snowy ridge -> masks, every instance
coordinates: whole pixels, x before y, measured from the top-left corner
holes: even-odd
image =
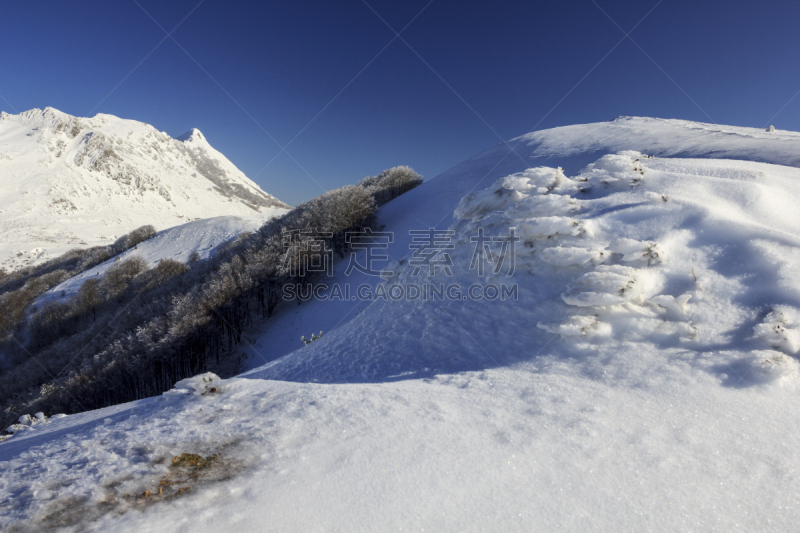
[[[558,168],[538,167],[504,177],[489,188],[466,195],[454,210],[457,249],[451,254],[454,264],[462,266],[462,276],[441,274],[431,280],[416,278],[404,257],[391,283],[456,283],[463,287],[482,281],[520,285],[519,303],[484,302],[376,301],[353,320],[307,348],[292,353],[254,372],[263,378],[331,382],[361,382],[401,375],[448,373],[514,364],[520,338],[528,338],[533,345],[546,343],[550,338],[527,330],[526,323],[563,338],[568,352],[575,341],[582,349],[627,352],[636,342],[644,345],[639,350],[678,348],[703,354],[712,346],[726,354],[701,359],[713,366],[735,359],[744,384],[768,377],[760,366],[764,355],[753,351],[784,346],[779,352],[793,356],[800,347],[794,348],[800,297],[800,284],[785,263],[762,258],[792,257],[800,247],[800,215],[794,207],[800,200],[800,169],[740,161],[649,158],[635,151],[604,156],[571,179]],[[474,261],[471,240],[481,229],[493,237],[505,235],[512,226],[519,237],[514,275],[481,277],[463,267]],[[456,326],[475,323],[474,315],[487,313],[494,326],[484,331]],[[772,376],[779,377],[797,367],[789,359],[776,358]],[[384,358],[381,346],[390,346],[400,357]],[[774,280],[775,286],[753,284],[748,278]],[[771,325],[757,328],[757,335],[772,341],[757,340],[753,327],[764,319]],[[441,351],[442,342],[453,350]],[[394,324],[387,332],[382,324]]]
[[[381,531],[387,530],[500,531],[794,530],[800,518],[800,416],[795,408],[800,385],[797,360],[800,345],[800,181],[796,133],[767,137],[677,121],[627,120],[541,132],[536,142],[517,144],[523,162],[498,145],[383,206],[380,222],[395,234],[387,267],[394,275],[376,279],[345,276],[342,261],[331,281],[387,287],[410,283],[517,284],[518,299],[315,301],[285,308],[245,350],[256,353],[253,360],[283,355],[235,379],[217,380],[212,376],[182,382],[163,396],[29,425],[0,445],[2,528],[16,522],[23,532],[49,525],[75,531],[194,531],[198,529]],[[452,276],[439,269],[431,276],[409,266],[408,229],[452,229]],[[508,236],[512,227],[517,237],[514,268],[470,270],[478,229],[491,237]],[[231,474],[226,479],[210,467],[178,495],[174,479],[187,479],[171,461],[185,453],[218,458]],[[304,347],[299,337],[323,329],[323,337]],[[567,155],[546,154],[559,142]],[[493,256],[499,258],[501,241],[491,241]],[[170,500],[157,492],[162,480],[170,493]],[[748,162],[757,151],[770,161]],[[719,152],[729,159],[697,159]],[[659,151],[684,157],[650,157]]]
[[[0,187],[0,265],[8,269],[49,259],[71,248],[105,244],[141,225],[153,223],[159,230],[195,219],[227,215],[252,216],[262,213],[279,213],[288,206],[263,191],[209,144],[199,130],[193,129],[179,141],[146,124],[102,114],[89,118],[78,118],[51,108],[29,110],[18,115],[0,114],[0,173],[3,177]]]
[[[236,216],[216,217],[185,223],[162,231],[155,236],[124,252],[84,272],[57,285],[38,297],[33,304],[38,306],[55,299],[68,299],[75,295],[86,280],[97,276],[101,276],[118,261],[134,256],[142,257],[147,263],[148,268],[152,268],[163,259],[170,259],[187,264],[196,252],[195,260],[203,260],[212,256],[222,247],[244,233],[258,230],[271,215],[270,211],[261,216],[240,217]]]
[[[770,133],[759,129],[712,125],[687,121],[636,117],[624,117],[614,121],[563,127],[535,132],[493,147],[456,166],[381,208],[381,223],[386,225],[385,230],[394,232],[394,243],[390,244],[387,253],[396,261],[409,255],[409,229],[444,228],[449,227],[456,207],[465,195],[485,189],[500,178],[540,166],[565,168],[566,175],[574,176],[605,155],[627,150],[635,150],[652,156],[700,158],[726,157],[733,160],[760,161],[777,165],[800,166],[800,133],[778,130]],[[251,365],[256,366],[295,350],[300,336],[321,330],[331,332],[362,312],[365,307],[363,302],[310,302],[304,304],[303,313],[291,313],[274,318],[266,331],[257,340],[255,346],[264,348],[264,356],[251,354]],[[716,164],[711,164],[705,169],[699,160],[690,170],[707,176],[715,172]],[[347,279],[355,286],[362,283],[375,284],[374,278],[359,277],[355,273]],[[390,262],[375,262],[375,269],[391,268]],[[331,282],[342,282],[343,266]],[[791,205],[782,202],[783,209],[791,216]],[[707,188],[713,189],[712,180]]]
[[[800,133],[782,130],[766,131],[762,129],[702,123],[683,120],[640,117],[621,117],[611,122],[567,126],[533,132],[508,142],[513,146],[526,146],[532,157],[570,157],[581,153],[612,152],[623,150],[635,150],[662,157],[706,157],[739,159],[793,166],[800,166],[800,154],[796,151],[800,145]]]

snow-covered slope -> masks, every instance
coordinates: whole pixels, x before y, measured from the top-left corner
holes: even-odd
[[[800,133],[778,130],[770,133],[760,129],[713,125],[688,121],[635,117],[621,117],[615,121],[562,127],[534,132],[493,147],[454,167],[383,207],[381,211],[381,222],[395,237],[385,252],[393,259],[374,262],[374,269],[388,268],[390,263],[409,254],[409,229],[446,228],[451,224],[453,213],[463,196],[489,186],[499,178],[536,166],[561,167],[571,176],[604,155],[624,150],[635,150],[659,157],[703,158],[727,158],[800,167]],[[364,301],[308,301],[302,310],[292,308],[267,323],[265,332],[256,339],[255,351],[250,350],[250,365],[257,366],[297,349],[300,336],[320,331],[328,332],[344,324],[365,308]],[[376,278],[353,272],[347,280],[355,287],[362,283],[375,284]],[[348,266],[344,263],[337,267],[340,275]]]
[[[440,268],[432,279],[413,270],[409,253],[393,264],[395,294],[409,293],[409,285],[459,286],[462,290],[456,301],[393,301],[379,298],[358,316],[305,349],[293,352],[255,372],[268,379],[326,382],[364,382],[425,372],[431,375],[504,366],[529,359],[534,349],[557,335],[569,341],[563,348],[560,343],[549,347],[566,358],[574,347],[570,342],[593,343],[607,351],[602,363],[583,361],[590,376],[630,348],[644,359],[647,346],[657,346],[661,357],[669,347],[700,356],[710,350],[735,350],[721,358],[748,358],[753,349],[778,349],[778,353],[756,353],[755,358],[773,357],[776,374],[796,368],[790,357],[800,351],[800,318],[800,283],[790,266],[800,255],[800,169],[742,161],[648,158],[635,151],[601,157],[580,174],[570,178],[557,168],[539,167],[510,175],[464,197],[456,208],[450,256],[454,264],[449,275]],[[516,230],[514,274],[509,276],[510,256],[497,276],[487,262],[485,276],[469,268],[480,251],[474,241],[482,232],[489,237],[509,236],[509,227]],[[474,284],[518,285],[517,300],[473,301],[465,291]],[[495,260],[502,251],[500,243],[488,241]],[[621,358],[625,374],[633,372],[627,355]],[[395,357],[385,357],[385,346],[390,346]],[[763,322],[756,340],[752,328]],[[754,380],[762,372],[751,372],[747,377]],[[714,359],[709,353],[701,367]]]
[[[88,118],[74,117],[51,108],[29,110],[18,115],[0,114],[0,267],[11,269],[52,258],[71,248],[105,244],[141,225],[152,224],[159,230],[197,219],[218,216],[247,216],[282,212],[287,206],[262,190],[208,143],[200,131],[194,129],[177,140],[147,124],[103,114]]]
[[[519,159],[503,145],[486,151],[384,206],[380,222],[396,235],[388,250],[391,280],[346,274],[343,260],[328,285],[366,283],[374,293],[423,284],[455,285],[463,291],[449,299],[316,301],[286,307],[249,349],[256,361],[287,354],[232,380],[189,379],[164,396],[30,425],[0,445],[0,524],[35,530],[48,526],[99,531],[189,531],[234,528],[240,531],[381,531],[396,530],[471,531],[793,531],[800,520],[800,434],[798,354],[800,347],[800,210],[799,135],[782,132],[772,134],[676,121],[625,119],[616,122],[536,132],[515,143]],[[451,272],[413,272],[410,230],[451,230]],[[478,236],[505,237],[513,226],[517,237],[514,268],[471,270]],[[516,285],[516,299],[462,299],[468,286]],[[183,452],[212,458],[200,469],[180,465]],[[304,347],[298,337],[322,330],[322,338]],[[489,248],[496,259],[504,243],[492,241]]]
[[[222,247],[244,233],[258,230],[275,210],[269,210],[259,216],[251,216],[247,217],[231,216],[216,217],[189,222],[160,231],[157,235],[90,269],[57,285],[41,295],[34,301],[34,305],[40,305],[48,301],[70,298],[75,295],[86,280],[96,276],[101,276],[117,261],[133,256],[138,256],[144,259],[149,267],[153,267],[163,259],[170,259],[185,263],[189,262],[196,251],[195,260],[203,260],[212,256]]]

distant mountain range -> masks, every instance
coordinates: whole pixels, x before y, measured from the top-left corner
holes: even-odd
[[[160,230],[193,220],[223,215],[271,217],[290,207],[262,190],[222,154],[212,147],[199,130],[194,129],[175,139],[147,124],[101,113],[90,118],[78,118],[49,107],[43,110],[34,109],[15,115],[0,112],[0,267],[10,270],[49,259],[73,248],[107,244],[138,226],[150,223]]]

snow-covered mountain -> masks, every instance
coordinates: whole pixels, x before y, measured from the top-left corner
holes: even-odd
[[[483,152],[382,207],[379,223],[394,236],[369,269],[390,271],[380,277],[348,270],[348,258],[336,263],[327,298],[283,307],[263,328],[247,332],[240,349],[251,356],[252,371],[222,381],[208,375],[182,381],[163,396],[55,419],[23,417],[15,435],[0,445],[0,526],[30,531],[61,527],[73,531],[189,531],[231,528],[241,531],[532,531],[793,531],[800,522],[800,414],[798,410],[800,331],[800,134],[666,120],[628,118],[536,132]],[[450,269],[416,270],[412,262],[420,233],[431,228],[446,230]],[[518,238],[513,267],[474,269],[480,236],[507,237],[512,227]],[[375,297],[422,285],[455,285],[461,292],[437,298]],[[517,287],[516,298],[501,299],[482,290],[491,284]],[[336,286],[366,287],[359,298],[333,298]],[[299,338],[321,330],[324,336],[304,347]],[[491,257],[500,257],[504,241],[491,241]]]
[[[159,230],[197,219],[218,216],[269,216],[282,212],[288,206],[262,190],[208,143],[201,132],[195,128],[176,140],[144,123],[103,114],[88,118],[75,117],[51,108],[30,110],[16,115],[0,114],[0,266],[8,269],[43,261],[73,248],[105,244],[141,225],[152,224]]]

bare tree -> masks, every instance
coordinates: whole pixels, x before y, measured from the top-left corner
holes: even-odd
[[[423,182],[422,176],[418,174],[411,168],[407,166],[399,166],[385,170],[376,176],[364,178],[359,185],[369,191],[375,199],[378,205],[382,205],[419,185]]]
[[[100,283],[97,278],[93,277],[84,282],[79,289],[74,302],[74,306],[76,314],[83,314],[92,313],[93,321],[96,321],[96,310],[103,302],[102,296],[100,290]]]
[[[101,289],[105,296],[105,300],[110,300],[118,297],[125,291],[132,280],[139,274],[147,269],[147,264],[145,260],[138,256],[132,256],[113,265],[106,272],[101,282]]]

